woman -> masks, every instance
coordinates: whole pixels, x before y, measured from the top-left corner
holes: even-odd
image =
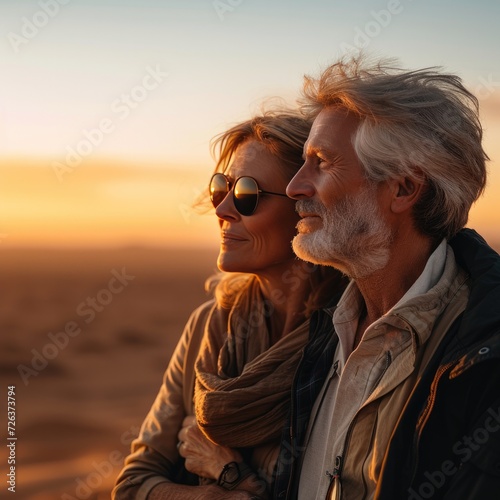
[[[213,147],[220,152],[216,170],[209,183],[210,197],[219,221],[221,237],[218,268],[226,273],[211,280],[215,298],[199,307],[191,316],[166,371],[163,384],[119,477],[114,492],[115,499],[148,498],[249,498],[254,495],[264,498],[271,496],[273,472],[278,459],[280,436],[288,414],[291,382],[309,333],[309,317],[312,310],[321,306],[344,288],[344,279],[332,268],[323,268],[297,261],[290,245],[298,218],[292,201],[284,195],[287,184],[302,164],[302,149],[311,124],[291,111],[268,112],[235,126],[220,136]]]

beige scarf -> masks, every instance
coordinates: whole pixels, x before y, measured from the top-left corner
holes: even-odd
[[[208,322],[196,364],[195,411],[198,424],[205,434],[216,443],[231,447],[251,447],[280,438],[290,403],[290,390],[295,371],[308,338],[309,320],[305,320],[300,326],[271,346],[267,319],[272,313],[269,303],[264,300],[257,280],[253,279],[240,294],[231,310],[214,307]]]

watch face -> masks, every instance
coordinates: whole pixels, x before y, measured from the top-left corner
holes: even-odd
[[[238,481],[240,477],[240,473],[238,465],[236,462],[231,462],[225,466],[225,470],[223,474],[223,482],[228,484],[232,484]]]

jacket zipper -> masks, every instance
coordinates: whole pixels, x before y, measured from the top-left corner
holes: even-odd
[[[326,498],[329,499],[337,500],[341,498],[341,491],[340,476],[342,471],[343,461],[343,457],[339,454],[335,459],[335,467],[332,473],[327,471],[326,473],[330,478],[330,482],[327,493]]]
[[[412,483],[415,477],[419,459],[419,444],[423,429],[427,423],[435,402],[439,382],[444,373],[455,363],[453,362],[448,362],[448,363],[439,367],[430,388],[430,393],[426,405],[417,422],[416,430],[413,441],[414,457],[412,465],[412,471],[410,483]]]
[[[335,466],[332,473],[327,472],[327,475],[330,477],[331,481],[335,481],[340,482],[336,489],[335,486],[333,491],[340,492],[339,487],[341,479],[343,467],[345,462],[350,440],[353,430],[355,422],[362,408],[360,408],[355,414],[349,425],[344,444],[343,454],[335,457]],[[368,399],[380,382],[383,376],[392,362],[392,360],[389,350],[386,353],[386,364],[384,368],[366,399]],[[365,493],[366,491],[366,483],[363,475],[363,483],[365,487]],[[331,485],[328,491],[332,491]],[[369,403],[373,405],[373,402]]]

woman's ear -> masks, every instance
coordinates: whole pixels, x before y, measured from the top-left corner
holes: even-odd
[[[391,206],[391,210],[395,213],[401,213],[412,208],[420,197],[425,183],[424,179],[419,179],[408,177],[403,177],[390,180],[392,193]]]

